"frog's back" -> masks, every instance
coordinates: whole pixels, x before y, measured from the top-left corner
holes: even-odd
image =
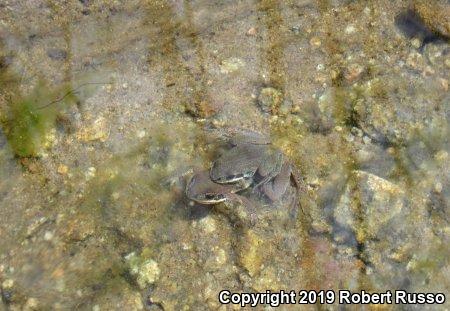
[[[265,145],[242,144],[234,147],[225,153],[215,161],[211,169],[211,179],[220,182],[234,182],[238,180],[248,178],[253,176],[257,169],[260,161],[261,155],[266,147]]]

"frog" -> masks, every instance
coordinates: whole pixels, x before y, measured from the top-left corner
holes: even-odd
[[[301,187],[300,175],[288,158],[267,139],[264,135],[251,131],[246,131],[235,131],[227,137],[232,147],[221,155],[213,164],[210,173],[211,180],[217,183],[225,185],[230,184],[241,184],[242,187],[252,185],[253,191],[265,196],[272,203],[279,201],[291,185],[297,193],[297,195]]]
[[[273,146],[266,136],[252,131],[241,131],[227,132],[227,136],[229,143],[232,147],[221,155],[214,163],[210,171],[210,176],[213,181],[217,183],[226,184],[247,181],[247,186],[249,180],[255,182],[253,187],[255,191],[260,186],[275,177],[281,170],[282,165],[285,161],[285,157],[281,151]]]
[[[244,189],[238,184],[220,184],[213,182],[210,178],[208,171],[202,171],[194,174],[190,179],[187,184],[186,189],[186,196],[190,199],[201,204],[216,204],[230,200],[240,200],[239,196],[236,193]]]
[[[210,171],[210,179],[216,183],[225,184],[239,183],[250,187],[251,181],[257,181],[253,188],[256,188],[273,178],[280,172],[284,157],[281,151],[266,145],[240,144],[234,147],[220,156],[213,164]]]
[[[227,214],[233,214],[243,222],[253,225],[256,223],[256,206],[252,201],[238,193],[245,189],[241,184],[222,184],[214,183],[210,178],[209,171],[206,170],[195,173],[190,179],[187,184],[185,193],[189,199],[201,204],[212,205],[224,203],[228,210]]]

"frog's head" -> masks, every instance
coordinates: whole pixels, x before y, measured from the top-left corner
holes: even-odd
[[[196,174],[191,178],[186,187],[186,196],[190,199],[199,203],[206,204],[214,204],[222,202],[226,200],[230,190],[226,187],[215,183],[210,180],[208,172],[201,172]]]

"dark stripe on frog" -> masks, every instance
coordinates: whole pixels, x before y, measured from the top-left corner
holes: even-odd
[[[219,200],[224,199],[224,195],[222,194],[211,193],[207,193],[205,194],[204,195],[204,199],[209,200]]]
[[[211,193],[205,193],[207,194],[200,195],[195,198],[196,201],[200,203],[207,204],[214,204],[222,202],[226,200],[226,198],[223,194]]]
[[[252,177],[255,174],[252,172],[245,172],[247,173],[243,173],[231,175],[226,175],[228,176],[221,178],[219,178],[215,181],[226,183],[232,183],[245,179]]]

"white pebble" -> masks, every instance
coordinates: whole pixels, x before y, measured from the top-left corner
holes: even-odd
[[[44,234],[44,240],[48,241],[52,240],[53,236],[53,233],[49,231],[46,231]]]
[[[441,182],[437,182],[434,187],[435,188],[435,192],[437,193],[441,193],[443,188],[443,186]]]
[[[347,34],[351,34],[355,32],[356,31],[356,27],[355,29],[354,25],[348,25],[345,29],[345,33]]]
[[[137,137],[140,138],[144,138],[146,134],[146,131],[145,130],[141,130],[137,132]]]

